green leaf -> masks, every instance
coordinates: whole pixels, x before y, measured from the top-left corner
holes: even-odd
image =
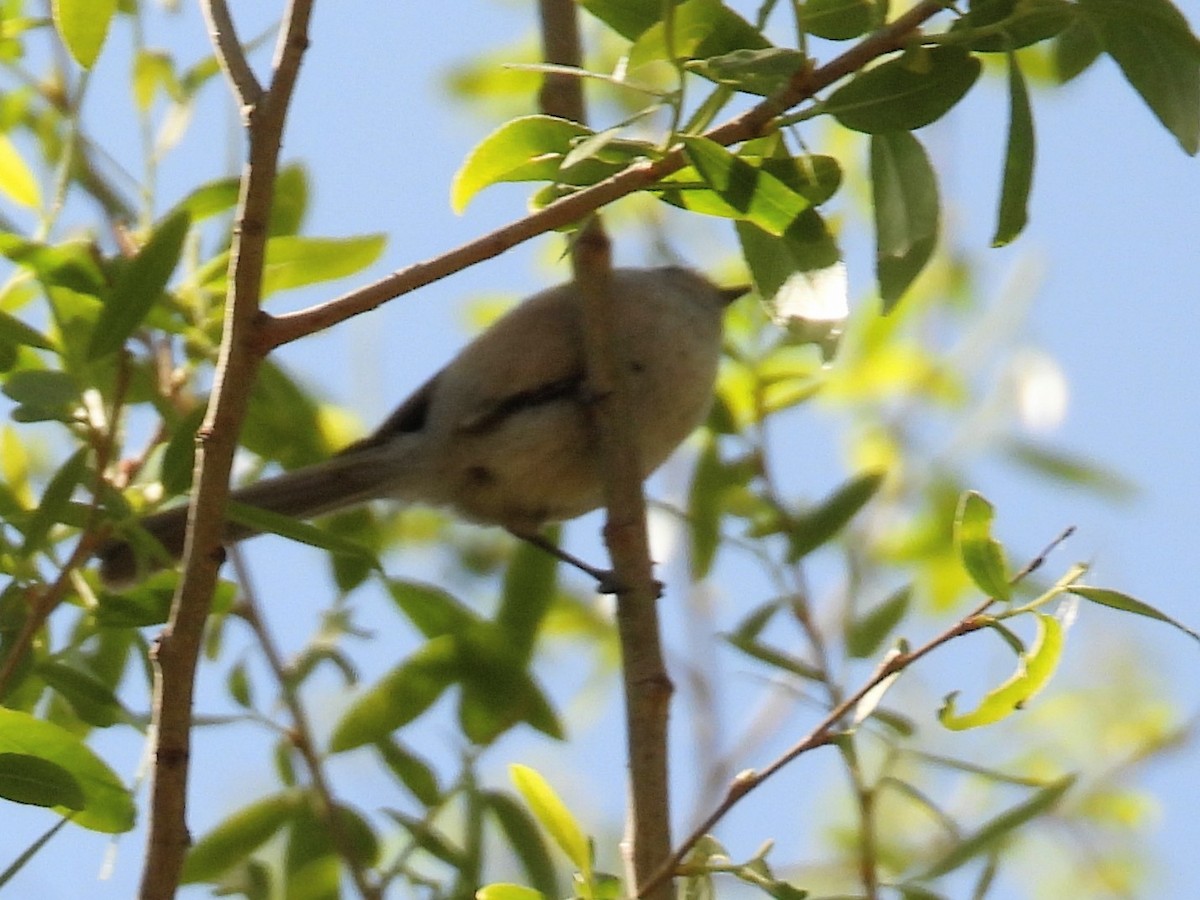
[[[110,687],[93,674],[57,661],[47,660],[38,664],[34,670],[50,687],[67,700],[72,709],[81,720],[92,726],[104,728],[120,722],[128,721],[129,717]]]
[[[244,807],[228,817],[194,843],[188,853],[182,873],[182,883],[211,882],[246,858],[274,835],[300,812],[304,805],[303,797],[297,792],[288,791],[268,796]]]
[[[0,309],[0,342],[16,346],[27,346],[50,351],[55,349],[49,338],[19,319]]]
[[[1136,486],[1120,474],[1105,468],[1092,461],[1027,441],[1015,440],[1006,448],[1006,452],[1017,462],[1049,478],[1075,486],[1087,489],[1113,500],[1129,500],[1137,493]]]
[[[1055,76],[1061,84],[1072,80],[1092,65],[1102,51],[1099,36],[1094,26],[1085,18],[1077,17],[1074,22],[1057,37],[1052,48],[1052,56]]]
[[[873,655],[908,612],[911,602],[912,589],[910,585],[897,591],[881,604],[849,622],[846,629],[846,651],[852,658],[865,658]]]
[[[876,0],[807,0],[800,8],[801,25],[807,33],[831,40],[848,40],[860,36],[872,28],[876,23],[878,5]]]
[[[68,770],[53,762],[38,756],[3,751],[0,755],[0,798],[23,804],[44,807],[58,807],[72,811],[82,810],[86,803],[84,792],[76,779]]]
[[[518,543],[504,577],[502,597],[494,622],[504,632],[508,649],[521,661],[527,663],[542,623],[554,598],[557,584],[558,561],[551,555],[523,541]]]
[[[240,178],[231,176],[208,182],[194,189],[175,206],[174,210],[187,213],[195,223],[213,216],[232,211],[237,204],[240,188]]]
[[[573,140],[594,133],[585,126],[564,119],[542,115],[534,115],[511,120],[487,136],[468,155],[454,176],[451,187],[451,207],[457,213],[462,213],[471,199],[483,188],[496,183],[508,181],[551,180],[555,177],[562,159],[571,151]]]
[[[35,209],[41,206],[41,193],[38,181],[16,148],[6,135],[0,134],[0,192],[19,205]]]
[[[76,737],[65,729],[20,711],[0,708],[0,753],[15,753],[39,757],[65,770],[77,782],[83,793],[84,801],[82,809],[77,811],[62,807],[63,814],[74,812],[73,821],[80,826],[102,833],[118,833],[130,830],[134,825],[135,809],[130,793],[107,765]]]
[[[307,170],[301,164],[290,164],[282,168],[277,175],[274,191],[274,198],[267,232],[272,237],[297,234],[302,226],[308,207],[310,191]]]
[[[1080,11],[1095,28],[1105,50],[1118,64],[1127,79],[1162,123],[1173,134],[1188,155],[1195,155],[1200,148],[1200,45],[1190,30],[1186,18],[1167,0],[1079,0]]]
[[[761,49],[740,49],[707,59],[690,61],[686,64],[686,68],[715,83],[729,86],[737,91],[762,96],[769,96],[783,89],[805,64],[807,58],[802,52],[793,49],[772,47]]]
[[[199,404],[176,424],[164,450],[160,467],[161,471],[160,476],[164,490],[168,496],[176,496],[187,492],[190,488],[193,480],[196,445],[196,435],[207,411],[205,404]]]
[[[519,859],[529,882],[540,892],[549,897],[561,897],[554,864],[547,845],[533,817],[510,796],[496,792],[488,792],[485,797],[488,808],[495,817],[508,844]]]
[[[404,785],[422,804],[431,807],[437,804],[442,796],[435,771],[427,762],[390,737],[377,742],[374,746],[384,762]]]
[[[1048,40],[1061,33],[1079,18],[1077,5],[1066,0],[989,0],[982,3],[977,0],[971,4],[969,13],[955,22],[949,31],[953,33],[979,29],[979,37],[969,41],[970,50],[980,52],[1009,52]]]
[[[722,463],[715,440],[708,439],[704,443],[694,467],[687,508],[689,512],[687,519],[692,550],[689,555],[690,577],[693,582],[701,580],[709,573],[719,545],[720,533],[719,528],[724,494],[729,485],[729,469]]]
[[[428,709],[456,679],[460,673],[462,663],[455,638],[443,636],[431,640],[401,664],[393,669],[351,704],[336,726],[330,740],[330,752],[338,753],[381,740]]]
[[[271,533],[333,553],[348,555],[364,560],[375,568],[380,567],[375,554],[368,548],[352,540],[305,521],[231,500],[227,505],[226,516],[230,521],[261,533]]]
[[[117,0],[53,0],[53,20],[62,40],[74,59],[85,69],[91,68],[98,56],[105,39],[111,21],[117,9]]]
[[[870,500],[882,486],[885,476],[883,472],[867,472],[851,478],[815,507],[794,518],[788,536],[789,540],[788,561],[794,563],[835,537]]]
[[[479,888],[475,893],[476,900],[543,900],[547,895],[533,888],[511,883],[492,883]]]
[[[541,826],[583,876],[585,882],[590,881],[592,872],[591,848],[588,840],[574,817],[548,783],[534,769],[514,763],[509,769],[511,779],[527,805]]]
[[[1001,544],[992,538],[991,531],[994,515],[994,507],[979,494],[969,490],[961,496],[954,521],[954,540],[961,562],[976,586],[988,596],[1000,600],[1009,600],[1012,592],[1004,550]]]
[[[580,5],[619,34],[631,41],[635,40],[650,27],[661,20],[665,3],[642,0],[578,0]],[[674,0],[676,6],[683,0]]]
[[[561,739],[563,732],[555,712],[531,674],[526,669],[527,657],[511,646],[507,634],[493,623],[485,623],[472,629],[460,637],[461,673],[462,692],[459,706],[459,722],[465,735],[475,744],[485,746],[518,723],[524,722],[554,738]]]
[[[386,243],[386,237],[383,233],[346,238],[319,238],[285,235],[271,237],[267,243],[262,289],[264,299],[278,292],[353,275],[375,262],[381,254]],[[200,282],[214,290],[222,290],[227,280],[228,254],[221,254],[208,263],[198,275]]]
[[[95,326],[88,349],[88,357],[93,360],[118,350],[141,323],[162,294],[179,260],[191,220],[186,211],[175,211],[163,219],[143,247],[120,270],[115,283],[105,302]]]
[[[1034,613],[1038,623],[1037,635],[1028,653],[1020,658],[1016,672],[1003,684],[987,694],[976,709],[969,713],[958,714],[955,709],[955,693],[948,695],[938,714],[939,721],[950,730],[964,730],[998,722],[1025,706],[1048,682],[1056,669],[1062,653],[1064,638],[1062,626],[1054,617],[1041,613]]]
[[[172,57],[163,51],[143,49],[138,49],[134,63],[132,81],[132,90],[136,105],[141,112],[148,112],[159,89],[171,97],[181,99],[181,89],[174,67]]]
[[[821,107],[822,111],[831,114],[845,127],[875,135],[888,132],[913,130],[932,123],[947,113],[971,88],[981,71],[980,61],[959,47],[943,46],[915,51],[867,70],[833,93]]]
[[[876,266],[880,292],[886,313],[892,309],[928,262],[937,244],[940,222],[940,205],[935,172],[923,148],[913,135],[900,131],[872,136],[870,146],[870,164],[876,232]]]
[[[1066,776],[1037,791],[1032,797],[998,815],[954,845],[922,874],[922,878],[935,878],[953,871],[978,856],[992,850],[1001,842],[1016,832],[1021,826],[1051,810],[1074,784],[1076,776]]]
[[[631,69],[657,61],[669,59],[703,59],[727,54],[740,49],[762,49],[771,46],[768,40],[753,26],[733,10],[719,0],[687,0],[675,7],[669,43],[667,27],[663,21],[657,21],[638,36],[628,55],[628,64]]]
[[[99,296],[106,287],[105,276],[97,261],[98,251],[90,241],[73,240],[54,245],[48,245],[26,240],[14,234],[0,234],[0,253],[33,272],[43,284],[62,286],[80,294]]]
[[[1095,603],[1112,608],[1157,620],[1169,624],[1200,642],[1200,632],[1188,627],[1151,606],[1128,595],[1114,590],[1082,585],[1073,585],[1069,587],[1069,592]]]
[[[774,235],[783,235],[811,204],[805,197],[788,187],[783,181],[737,157],[720,145],[706,138],[696,137],[683,137],[682,141],[691,162],[706,184],[733,210],[736,217],[751,223]]]
[[[20,406],[47,413],[47,418],[64,418],[80,401],[80,390],[74,378],[66,372],[55,370],[21,370],[11,374],[4,382],[3,393]]]
[[[1008,53],[1010,108],[1010,121],[997,226],[992,242],[993,247],[1003,246],[1011,242],[1024,228],[1028,219],[1027,206],[1032,184],[1035,155],[1034,125],[1027,87],[1015,53]]]
[[[426,638],[461,634],[482,621],[476,613],[444,589],[423,583],[397,580],[388,582],[388,589],[394,601],[407,618],[417,627]]]

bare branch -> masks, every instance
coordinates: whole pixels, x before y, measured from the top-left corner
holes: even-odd
[[[228,78],[243,111],[256,105],[264,92],[248,62],[225,0],[205,0],[201,5],[210,33],[210,38],[217,50],[217,59]]]
[[[189,842],[186,809],[194,680],[201,641],[222,556],[223,519],[232,460],[260,358],[255,349],[268,223],[286,113],[307,37],[312,0],[291,0],[281,31],[273,81],[267,94],[247,95],[243,59],[230,30],[214,34],[217,54],[243,102],[252,101],[246,111],[249,149],[230,260],[230,275],[222,340],[211,404],[198,436],[196,475],[182,575],[168,622],[154,649],[155,677],[153,708],[154,766],[150,803],[149,842],[140,894],[141,900],[168,900],[175,895]],[[229,20],[222,0],[204,0],[210,21]]]

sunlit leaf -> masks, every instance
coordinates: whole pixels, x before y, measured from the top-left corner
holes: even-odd
[[[940,204],[935,172],[923,148],[914,136],[903,130],[889,133],[872,135],[870,147],[870,168],[876,231],[876,264],[878,281],[885,312],[892,309],[928,262],[936,246],[940,227]]]
[[[657,21],[639,35],[629,53],[629,66],[633,68],[662,59],[703,59],[727,54],[742,49],[762,49],[771,46],[766,38],[740,15],[720,0],[686,0],[675,7],[670,33],[663,21]],[[662,3],[652,4],[661,8]]]
[[[582,873],[585,880],[590,879],[592,868],[590,844],[575,818],[543,777],[533,769],[523,765],[515,764],[510,766],[510,777],[527,805],[542,827],[578,870]]]
[[[73,823],[103,833],[123,833],[133,828],[135,811],[131,795],[111,769],[74,735],[62,728],[24,712],[0,708],[0,752],[36,756],[63,769],[77,782],[83,793],[84,801],[82,810],[75,811],[62,808],[63,813],[74,812]]]
[[[76,778],[65,768],[49,760],[38,756],[3,751],[0,755],[0,797],[16,803],[46,807],[60,807],[66,810],[77,811],[84,809],[86,798]]]
[[[988,596],[1000,600],[1007,600],[1011,595],[1012,588],[1010,583],[1005,554],[1002,545],[993,538],[991,532],[994,515],[994,507],[978,493],[969,490],[962,495],[955,518],[955,542],[962,564],[977,586]]]
[[[509,845],[520,860],[528,880],[537,891],[549,897],[560,897],[557,874],[549,850],[535,819],[518,803],[510,796],[497,792],[489,792],[485,797],[489,810],[495,817]]]
[[[1200,148],[1200,44],[1192,33],[1185,17],[1167,0],[1079,0],[1080,10],[1097,31],[1104,49],[1115,59],[1127,79],[1162,123],[1174,136],[1188,155],[1195,155]]]
[[[38,181],[16,148],[6,135],[0,134],[0,192],[19,205],[35,209],[41,206],[41,193]]]
[[[805,197],[789,188],[783,181],[739,158],[715,142],[701,137],[684,137],[683,141],[690,161],[710,188],[736,212],[737,217],[753,224],[774,235],[782,235],[811,204]]]
[[[873,27],[878,16],[878,3],[874,0],[806,0],[800,8],[800,19],[805,32],[831,40],[847,40],[860,36]]]
[[[1009,75],[1010,121],[997,225],[992,241],[992,247],[1002,246],[1012,241],[1024,228],[1028,218],[1027,207],[1033,176],[1035,153],[1034,126],[1027,87],[1015,53],[1008,54]]]
[[[74,59],[84,68],[91,68],[98,56],[105,39],[111,21],[117,9],[118,0],[54,0],[52,5],[54,22],[61,38]]]
[[[1002,685],[987,694],[976,709],[968,713],[958,714],[955,709],[955,694],[949,695],[938,713],[939,722],[951,730],[964,730],[998,722],[1023,707],[1048,683],[1060,660],[1064,641],[1062,625],[1053,616],[1034,612],[1038,623],[1037,635],[1028,653],[1019,662],[1017,670],[1011,678]]]
[[[533,888],[511,883],[492,883],[479,888],[475,893],[476,900],[544,900],[546,895]]]
[[[980,74],[980,61],[958,47],[942,46],[904,55],[867,70],[833,93],[821,109],[832,115],[845,127],[875,135],[889,132],[914,130],[929,124],[944,116],[968,91]]]
[[[687,63],[686,68],[716,83],[726,85],[738,91],[763,96],[768,96],[782,90],[805,64],[807,58],[798,50],[773,47],[761,49],[741,49],[725,54]]]

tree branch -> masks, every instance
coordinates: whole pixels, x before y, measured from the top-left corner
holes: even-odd
[[[637,163],[603,181],[557,201],[529,215],[431,259],[409,265],[373,283],[307,309],[270,318],[262,327],[260,338],[263,352],[329,327],[484,260],[492,258],[529,239],[573,223],[619,198],[649,187],[687,164],[682,149],[674,148],[657,161]],[[761,135],[774,118],[882,55],[901,49],[923,23],[948,6],[948,0],[923,0],[913,8],[820,68],[800,70],[784,89],[744,113],[707,132],[705,136],[726,146]]]
[[[210,38],[216,49],[217,60],[229,80],[240,105],[244,111],[254,106],[261,100],[263,90],[249,64],[239,39],[225,0],[207,0],[201,4],[209,30]]]
[[[222,341],[210,408],[198,434],[197,468],[182,575],[168,622],[154,649],[155,675],[153,708],[154,766],[150,800],[149,843],[140,894],[141,900],[167,900],[175,895],[189,843],[186,806],[194,680],[200,646],[221,559],[224,512],[233,457],[260,358],[255,332],[259,326],[261,287],[267,231],[284,122],[307,36],[312,0],[291,0],[279,35],[271,88],[255,98],[248,94],[241,51],[228,28],[215,34],[216,50],[240,100],[244,101],[249,143],[249,161],[243,175],[237,225],[230,254],[230,274]],[[229,23],[223,0],[203,0],[210,21]]]

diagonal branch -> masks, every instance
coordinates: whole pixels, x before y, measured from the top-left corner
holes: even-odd
[[[375,282],[313,307],[266,320],[259,338],[265,351],[324,329],[482,261],[494,257],[531,238],[571,224],[622,197],[647,188],[687,164],[682,149],[674,148],[657,161],[636,164],[590,187],[563,198],[531,214],[433,258],[407,266]],[[907,12],[828,63],[816,69],[802,69],[782,91],[706,133],[706,137],[726,146],[761,135],[775,118],[879,57],[903,48],[925,22],[948,6],[947,0],[923,0]]]
[[[225,0],[210,0],[201,3],[212,41],[217,50],[217,60],[225,73],[243,110],[253,107],[262,98],[263,90],[251,68],[239,39]]]
[[[170,618],[154,649],[155,675],[153,706],[154,766],[150,799],[149,839],[140,893],[141,900],[167,900],[175,896],[189,842],[186,807],[195,672],[204,629],[222,555],[223,518],[233,457],[260,358],[256,351],[267,229],[286,114],[306,41],[313,0],[291,0],[279,36],[272,85],[264,95],[247,95],[245,60],[229,28],[214,34],[217,54],[244,104],[249,143],[249,160],[243,176],[235,234],[230,256],[230,274],[222,341],[211,402],[198,436],[195,490],[192,498],[182,578],[173,601]],[[210,21],[230,23],[223,0],[202,0]]]

